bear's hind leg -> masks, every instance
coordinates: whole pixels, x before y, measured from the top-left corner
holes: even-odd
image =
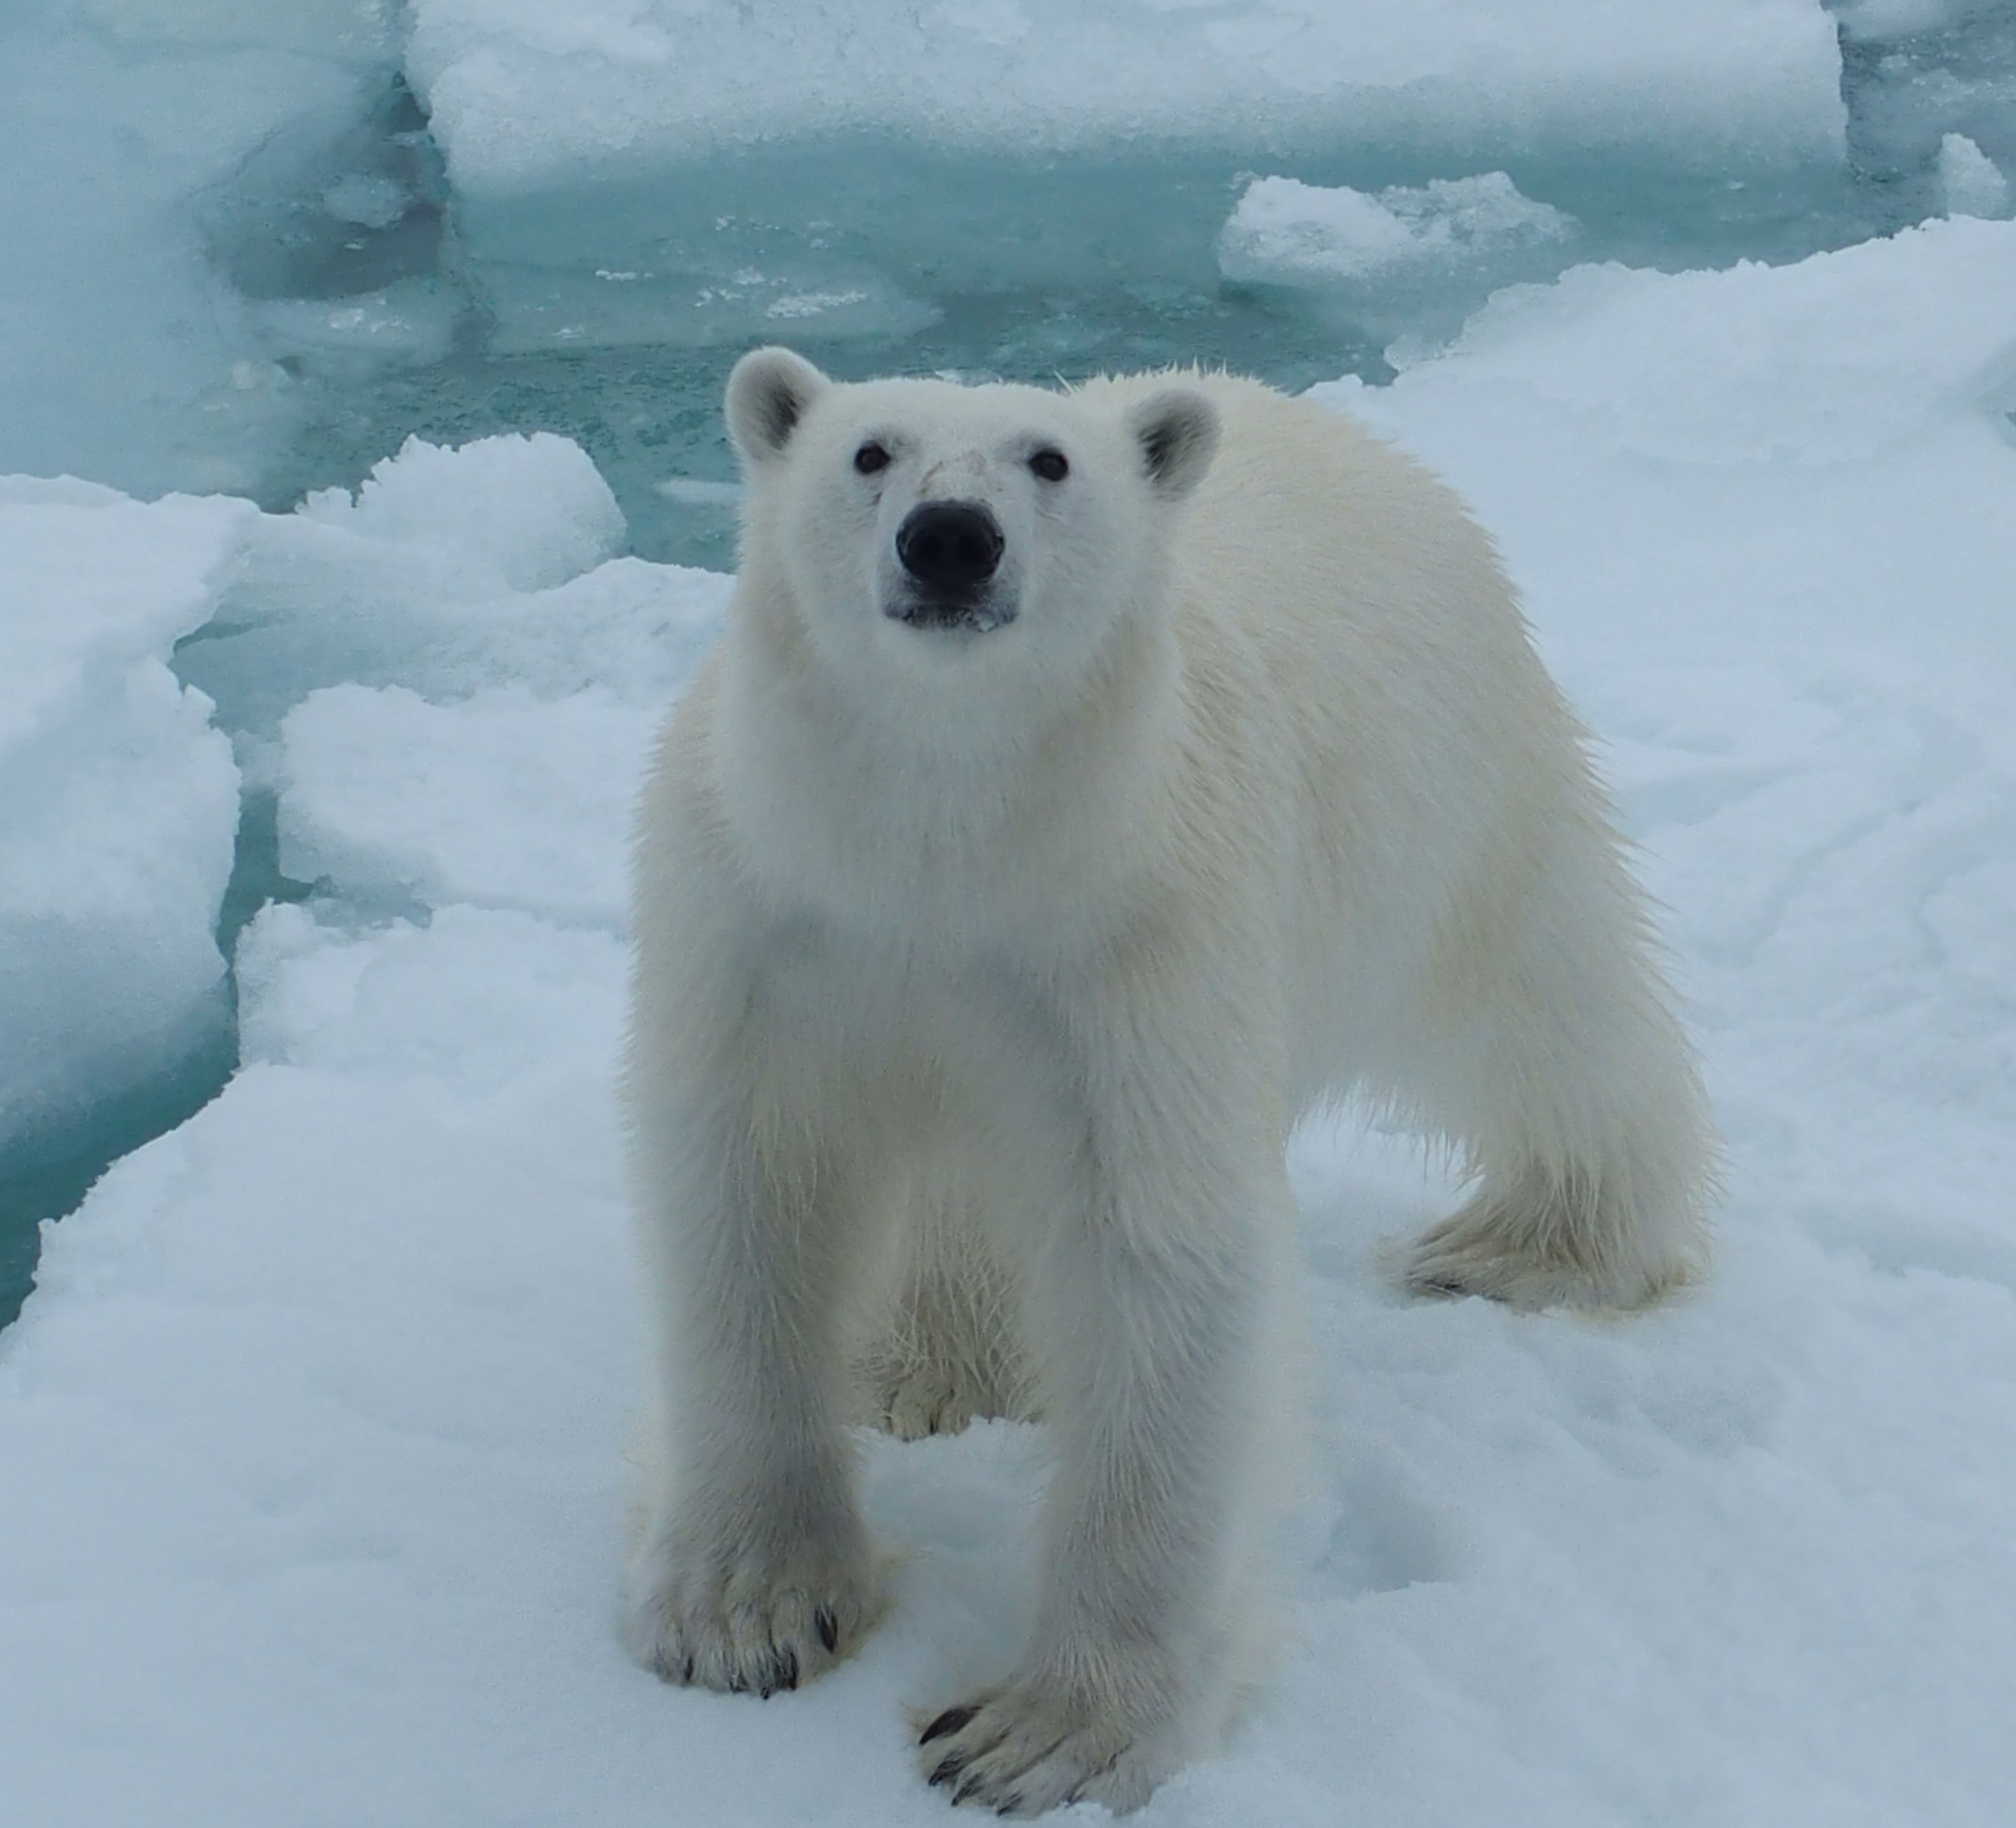
[[[1424,1116],[1456,1141],[1481,1181],[1471,1201],[1417,1240],[1404,1260],[1404,1281],[1417,1294],[1485,1295],[1517,1307],[1635,1308],[1697,1277],[1705,1260],[1705,1210],[1713,1178],[1714,1143],[1692,1045],[1676,1020],[1647,933],[1639,895],[1607,825],[1573,819],[1556,836],[1554,854],[1533,878],[1515,941],[1487,960],[1472,954],[1453,975],[1478,994],[1445,1028],[1451,1058],[1425,1075]]]
[[[1647,1248],[1629,1202],[1611,1200],[1572,1168],[1563,1173],[1535,1163],[1507,1183],[1492,1176],[1464,1206],[1418,1238],[1406,1256],[1405,1279],[1412,1293],[1428,1296],[1481,1295],[1524,1310],[1562,1306],[1628,1308],[1646,1305],[1691,1279],[1697,1267],[1690,1251]]]

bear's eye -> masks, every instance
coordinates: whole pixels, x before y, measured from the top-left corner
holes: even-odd
[[[853,463],[857,472],[864,475],[873,474],[886,468],[892,460],[889,451],[879,442],[871,441],[863,444],[855,454]]]
[[[1070,465],[1064,453],[1053,448],[1046,448],[1036,452],[1028,461],[1032,472],[1041,479],[1051,482],[1060,481],[1068,474]]]

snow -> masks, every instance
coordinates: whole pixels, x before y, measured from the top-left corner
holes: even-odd
[[[344,684],[319,690],[288,713],[283,727],[280,861],[283,873],[298,880],[333,879],[359,898],[412,894],[427,904],[513,909],[615,930],[623,925],[631,807],[656,727],[653,715],[589,690],[549,704],[513,686],[448,705],[433,705],[407,689]]]
[[[0,478],[0,625],[7,630],[8,662],[0,673],[0,1159],[11,1165],[51,1142],[92,1101],[136,1086],[220,1019],[225,964],[214,938],[238,823],[238,774],[227,739],[211,727],[208,702],[176,681],[166,662],[174,642],[208,618],[219,576],[232,561],[251,510],[228,500],[175,498],[145,506],[96,485]]]
[[[610,489],[578,445],[549,433],[491,438],[455,449],[410,438],[397,456],[381,461],[355,492],[337,488],[310,495],[299,511],[305,519],[369,539],[404,544],[446,541],[465,568],[481,568],[514,590],[530,590],[562,584],[620,550],[626,532],[623,517]]]
[[[1301,142],[1651,146],[1681,160],[1740,151],[1766,161],[1837,153],[1841,130],[1834,27],[1815,0],[1708,0],[1681,9],[1654,0],[1533,0],[1511,12],[1487,0],[1433,0],[1400,9],[1365,0],[1251,0],[1233,5],[1165,0],[798,0],[754,9],[729,0],[585,0],[562,10],[536,0],[415,0],[405,67],[430,110],[457,189],[471,197],[549,188],[589,168],[628,169],[716,146],[865,128],[951,145],[1063,149],[1147,135],[1265,146]]]
[[[1453,1192],[1405,1140],[1348,1123],[1312,1126],[1296,1144],[1318,1376],[1311,1493],[1279,1675],[1230,1746],[1161,1792],[1143,1823],[1772,1824],[1982,1828],[2016,1796],[2004,1700],[2016,1675],[2016,1242],[2007,1194],[2016,1164],[2016,770],[2010,581],[2016,577],[2016,223],[1956,218],[1788,266],[1665,274],[1600,265],[1500,294],[1446,351],[1396,348],[1397,382],[1321,389],[1449,474],[1503,546],[1550,660],[1597,729],[1690,996],[1730,1154],[1717,1275],[1697,1295],[1626,1324],[1400,1300],[1382,1256]],[[944,1808],[912,1773],[902,1707],[950,1700],[1011,1656],[1028,1588],[1041,1437],[1000,1423],[917,1446],[862,1443],[870,1517],[904,1551],[891,1620],[843,1671],[769,1704],[670,1691],[624,1663],[612,1625],[635,1341],[609,1083],[622,1016],[621,809],[650,721],[718,615],[724,581],[626,558],[578,453],[538,442],[451,452],[409,446],[362,492],[288,516],[127,504],[70,484],[7,498],[6,513],[106,517],[182,543],[139,577],[165,604],[117,651],[143,672],[214,585],[204,554],[243,545],[220,611],[244,633],[204,641],[234,727],[261,731],[291,866],[326,878],[316,901],[263,912],[240,947],[244,1069],[197,1117],[120,1163],[45,1241],[41,1285],[0,1352],[0,1754],[12,1818],[30,1823],[940,1823]],[[669,9],[545,9],[544,42],[587,68],[645,61]],[[532,16],[490,8],[495,69],[521,51]],[[133,541],[50,536],[65,564],[109,563]],[[1173,42],[1222,14],[1168,13]]]

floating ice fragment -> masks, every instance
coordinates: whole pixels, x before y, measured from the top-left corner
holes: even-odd
[[[655,491],[666,499],[685,506],[706,507],[733,507],[740,504],[744,491],[737,483],[680,477],[664,478],[653,485]]]
[[[373,229],[386,229],[401,219],[412,207],[415,198],[406,186],[395,179],[377,175],[352,174],[331,184],[322,193],[323,208],[336,220]]]
[[[869,294],[860,289],[831,291],[818,291],[789,294],[775,300],[765,308],[765,316],[775,319],[795,319],[817,316],[833,309],[865,302]]]
[[[1959,133],[1948,133],[1942,138],[1937,168],[1942,200],[1946,215],[1995,219],[2007,217],[2012,213],[2011,183],[1974,141]]]
[[[268,348],[284,355],[367,355],[376,362],[391,357],[406,364],[440,361],[450,348],[461,301],[432,279],[406,279],[383,289],[339,298],[283,298],[259,301],[250,308],[253,320]],[[277,377],[284,378],[284,371],[271,363],[262,366]]]
[[[1319,188],[1278,175],[1258,178],[1250,184],[1220,236],[1219,269],[1229,279],[1294,287],[1321,287],[1365,279],[1399,269],[1444,266],[1570,240],[1575,229],[1575,218],[1550,205],[1525,197],[1505,172],[1496,171],[1416,187],[1394,186],[1374,195],[1347,187]]]

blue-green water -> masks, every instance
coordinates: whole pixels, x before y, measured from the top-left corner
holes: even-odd
[[[200,1037],[173,1069],[103,1099],[77,1127],[59,1136],[34,1138],[0,1169],[0,1327],[14,1320],[32,1285],[42,1222],[70,1213],[111,1161],[180,1124],[218,1094],[238,1065],[235,985],[227,978],[211,1020],[201,1025]],[[272,900],[300,900],[308,886],[289,882],[279,871],[275,799],[269,791],[249,791],[242,801],[233,869],[223,901],[218,928],[218,946],[227,960],[233,956],[239,936],[259,909]]]

